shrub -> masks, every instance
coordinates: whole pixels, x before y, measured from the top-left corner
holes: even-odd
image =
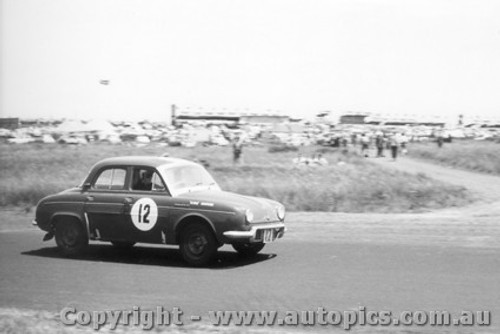
[[[290,145],[273,145],[268,148],[268,152],[270,153],[289,152],[296,152],[299,150],[298,147]]]

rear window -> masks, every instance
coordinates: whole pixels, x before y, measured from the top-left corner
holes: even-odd
[[[120,190],[124,189],[125,183],[126,174],[126,170],[121,168],[114,168],[110,169],[107,169],[101,172],[96,181],[93,188],[100,190]]]

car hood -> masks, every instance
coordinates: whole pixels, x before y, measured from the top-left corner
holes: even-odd
[[[276,221],[277,219],[276,208],[281,205],[280,203],[269,199],[238,194],[232,192],[207,190],[207,191],[190,192],[179,195],[177,198],[185,199],[190,201],[191,205],[200,205],[206,207],[213,207],[215,210],[229,207],[239,211],[243,211],[250,209],[254,215],[254,223]]]

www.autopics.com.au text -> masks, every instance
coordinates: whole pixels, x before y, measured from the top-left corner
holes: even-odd
[[[355,326],[473,326],[489,326],[491,322],[491,311],[465,311],[459,312],[455,315],[445,310],[419,311],[402,311],[397,313],[386,310],[378,311],[368,310],[363,306],[356,309],[343,311],[329,310],[319,306],[316,310],[301,311],[293,310],[280,312],[276,311],[209,311],[206,317],[196,315],[186,316],[180,307],[169,309],[159,306],[154,309],[141,309],[138,305],[129,310],[78,311],[74,308],[68,307],[61,310],[60,317],[62,324],[69,326],[90,326],[96,330],[109,324],[110,329],[116,329],[118,325],[129,326],[139,326],[143,329],[148,330],[155,327],[175,325],[180,326],[186,325],[187,321],[194,322],[204,321],[215,326],[333,326],[348,330]]]

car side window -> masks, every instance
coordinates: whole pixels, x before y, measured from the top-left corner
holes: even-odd
[[[112,169],[107,169],[101,172],[96,181],[94,185],[94,189],[103,190],[120,190],[124,189],[126,176],[126,170],[122,168],[110,168]]]
[[[165,187],[161,178],[159,177],[158,173],[155,172],[153,175],[152,182],[152,191],[164,191],[165,189]]]
[[[160,177],[157,172],[151,169],[145,168],[134,168],[132,179],[132,190],[149,191],[155,191],[160,192],[165,190],[165,187]]]

